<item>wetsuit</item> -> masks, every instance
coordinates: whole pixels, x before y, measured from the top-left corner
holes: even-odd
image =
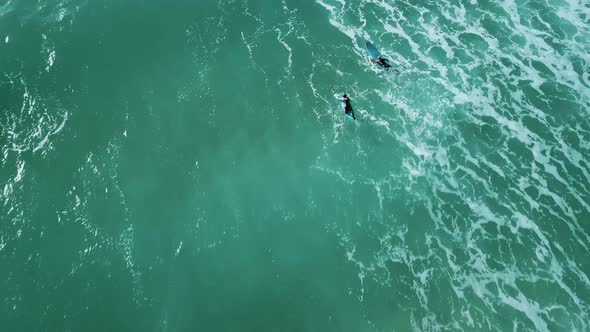
[[[382,57],[378,58],[377,63],[383,67],[383,68],[388,69],[392,66],[390,65],[386,62],[390,60],[384,58],[380,58]]]
[[[356,119],[354,115],[352,106],[351,105],[350,100],[348,97],[344,97],[343,100],[345,104],[345,114],[349,114],[354,118],[352,119]]]

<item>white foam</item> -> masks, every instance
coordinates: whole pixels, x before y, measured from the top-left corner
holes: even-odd
[[[183,245],[183,241],[180,241],[180,242],[175,252],[175,256],[179,256],[178,255]]]
[[[53,50],[49,53],[47,61],[47,65],[45,69],[48,72],[53,65],[55,60],[55,50]]]
[[[14,181],[15,183],[21,181],[24,175],[24,173],[25,161],[18,160],[17,163],[18,167],[16,177],[15,175]]]
[[[527,298],[519,291],[517,298],[515,298],[505,294],[500,290],[499,296],[503,303],[525,314],[534,325],[536,330],[544,332],[549,331],[548,327],[546,323],[542,317],[544,313],[540,308],[539,304]]]
[[[287,50],[288,54],[286,71],[288,72],[289,74],[292,66],[292,61],[293,51],[291,47],[284,41],[284,38],[290,34],[291,30],[284,36],[282,34],[281,30],[277,28],[274,30],[278,33],[277,39],[282,46]]]
[[[392,237],[382,234],[375,235],[381,246],[375,258],[362,260],[357,256],[348,257],[364,274],[365,281],[372,275],[371,266],[386,270],[387,260],[406,262],[413,275],[412,295],[426,311],[437,312],[438,308],[431,308],[427,278],[445,275],[460,300],[470,289],[481,299],[483,306],[451,300],[453,314],[465,318],[465,322],[455,321],[455,329],[496,330],[497,308],[507,306],[523,313],[525,318],[515,319],[514,326],[527,329],[531,323],[537,331],[547,330],[558,316],[553,310],[563,311],[573,323],[563,328],[587,328],[587,300],[580,298],[564,281],[564,276],[584,285],[590,280],[576,265],[579,258],[587,255],[590,241],[580,216],[589,209],[590,163],[585,157],[590,147],[584,138],[589,136],[588,122],[582,122],[569,129],[579,135],[580,143],[569,143],[565,130],[553,125],[562,121],[564,116],[541,106],[550,96],[545,84],[559,84],[570,91],[568,99],[580,106],[580,110],[570,110],[572,119],[590,103],[589,75],[576,73],[575,60],[584,59],[585,47],[576,46],[576,40],[569,36],[560,41],[552,31],[542,31],[532,28],[527,16],[531,10],[511,1],[502,2],[505,13],[488,12],[480,8],[478,13],[510,30],[512,43],[505,44],[506,39],[490,35],[468,5],[440,4],[441,14],[455,24],[452,29],[438,24],[435,11],[419,4],[402,2],[403,7],[417,12],[417,18],[410,22],[390,4],[382,1],[363,0],[357,11],[358,22],[347,16],[349,8],[329,1],[317,0],[329,13],[329,23],[357,44],[359,38],[380,34],[379,40],[401,39],[411,47],[405,54],[408,69],[419,62],[424,69],[412,69],[412,76],[425,78],[387,90],[380,87],[365,100],[381,101],[397,110],[392,118],[383,109],[370,110],[362,113],[380,136],[397,140],[409,152],[403,155],[399,173],[410,198],[425,206],[436,231],[427,239],[430,261],[444,261],[438,270],[413,269],[413,249],[406,249],[407,258],[402,259],[397,247],[391,245]],[[535,293],[517,287],[523,282],[533,283],[537,281],[554,286],[557,292],[572,299],[567,306],[541,302]],[[574,0],[569,3],[547,5],[577,26],[579,40],[588,27],[579,21],[579,13],[590,10]],[[347,183],[370,183],[375,189],[380,208],[391,202],[380,180],[363,176],[343,175],[343,171],[328,170]],[[441,46],[447,58],[466,53],[459,64],[443,64],[428,52],[433,45]],[[486,51],[471,49],[461,42],[463,33],[475,34]],[[485,245],[499,246],[500,240],[511,248],[499,257],[490,257]],[[567,250],[556,250],[560,241],[552,238],[554,233],[569,235],[572,241]],[[420,328],[437,326],[437,317],[421,315]],[[469,209],[466,213],[459,203],[448,202],[448,194],[467,205]],[[534,89],[541,97],[533,101],[525,86]],[[388,15],[385,19],[370,12],[374,6]],[[544,40],[560,43],[565,50],[556,50]],[[463,262],[453,253],[457,250],[467,257],[468,263]],[[549,70],[537,70],[535,60],[543,63]],[[511,151],[513,145],[527,152],[522,154]],[[500,266],[488,264],[489,259],[499,260]],[[348,249],[361,245],[349,240]],[[463,135],[474,126],[474,136]],[[372,157],[368,150],[358,158]],[[545,230],[548,219],[555,227]],[[527,246],[528,252],[519,253],[521,246]],[[335,125],[336,136],[342,127]],[[491,137],[484,136],[491,127]],[[503,180],[495,184],[496,175]],[[532,126],[526,117],[534,118]],[[497,289],[501,297],[489,289]],[[572,256],[571,249],[580,250]],[[414,96],[407,92],[414,88]]]

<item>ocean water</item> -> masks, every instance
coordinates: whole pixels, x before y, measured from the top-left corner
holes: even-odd
[[[384,0],[204,0],[192,1],[62,0],[56,1],[0,0],[0,331],[590,331],[590,3],[578,0],[450,0],[432,1]],[[385,72],[366,60],[365,39],[373,42],[400,73]],[[348,92],[358,120],[345,117],[333,95]]]

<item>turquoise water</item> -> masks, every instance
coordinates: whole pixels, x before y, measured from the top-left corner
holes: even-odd
[[[6,331],[590,331],[590,6],[584,1],[393,1],[389,0],[241,1],[54,1],[0,0],[0,325]],[[400,74],[384,72],[366,60],[365,39],[375,43]],[[346,118],[333,94],[342,91],[349,93],[358,120]]]

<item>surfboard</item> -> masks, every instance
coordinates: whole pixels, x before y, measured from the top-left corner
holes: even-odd
[[[366,48],[371,58],[371,59],[375,60],[376,59],[380,56],[380,52],[378,50],[373,44],[368,41],[366,41]]]

